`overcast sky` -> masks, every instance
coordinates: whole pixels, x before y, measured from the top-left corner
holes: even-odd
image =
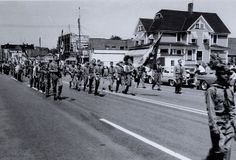
[[[88,0],[66,1],[23,1],[17,0],[19,1],[0,1],[0,44],[11,43],[15,43],[19,44],[26,43],[32,43],[39,46],[39,36],[42,40],[42,46],[51,48],[56,47],[57,39],[63,29],[65,34],[70,31],[78,34],[77,20],[79,13],[78,9],[80,6],[81,24],[82,28],[81,29],[82,34],[86,34],[92,37],[98,37],[109,38],[113,35],[117,35],[124,39],[133,37],[134,29],[140,17],[147,18],[153,18],[156,12],[162,9],[187,10],[187,3],[194,1],[194,11],[211,12],[217,13],[222,20],[224,22],[231,32],[230,37],[236,37],[236,24],[235,17],[236,0]]]

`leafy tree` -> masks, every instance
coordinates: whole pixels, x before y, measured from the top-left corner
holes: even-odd
[[[122,40],[122,38],[118,36],[114,35],[112,35],[110,39],[113,40]]]

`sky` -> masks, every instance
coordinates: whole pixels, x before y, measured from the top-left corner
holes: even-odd
[[[153,18],[156,12],[160,11],[162,9],[169,9],[186,11],[189,1],[194,3],[193,11],[204,12],[210,12],[217,13],[218,15],[226,25],[231,32],[230,37],[236,37],[236,22],[234,18],[236,5],[236,0],[88,0],[66,1],[57,1],[53,0],[49,1],[44,0],[40,1],[24,1],[20,0],[14,1],[0,1],[0,44],[12,43],[16,44],[29,43],[39,47],[39,37],[41,37],[42,46],[44,47],[55,48],[57,43],[58,36],[60,36],[62,30],[66,33],[72,32],[78,34],[78,26],[77,20],[80,15],[81,28],[81,33],[93,38],[109,38],[113,35],[119,36],[123,39],[132,38],[136,26],[139,18]],[[79,13],[79,6],[80,8],[80,14]]]

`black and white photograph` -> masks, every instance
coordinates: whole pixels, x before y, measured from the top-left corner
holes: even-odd
[[[0,160],[236,160],[236,111],[235,107],[236,85],[236,25],[235,16],[236,0],[68,0],[4,0],[0,0]]]

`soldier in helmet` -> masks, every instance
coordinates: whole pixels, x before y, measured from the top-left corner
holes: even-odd
[[[234,99],[234,94],[232,89],[230,86],[230,77],[231,73],[229,68],[223,64],[220,58],[212,55],[209,65],[212,69],[216,70],[216,75],[217,79],[215,83],[207,90],[205,95],[208,117],[209,121],[210,135],[212,143],[212,146],[206,159],[207,160],[230,160],[231,145],[234,138],[235,138],[236,120],[235,104]]]

